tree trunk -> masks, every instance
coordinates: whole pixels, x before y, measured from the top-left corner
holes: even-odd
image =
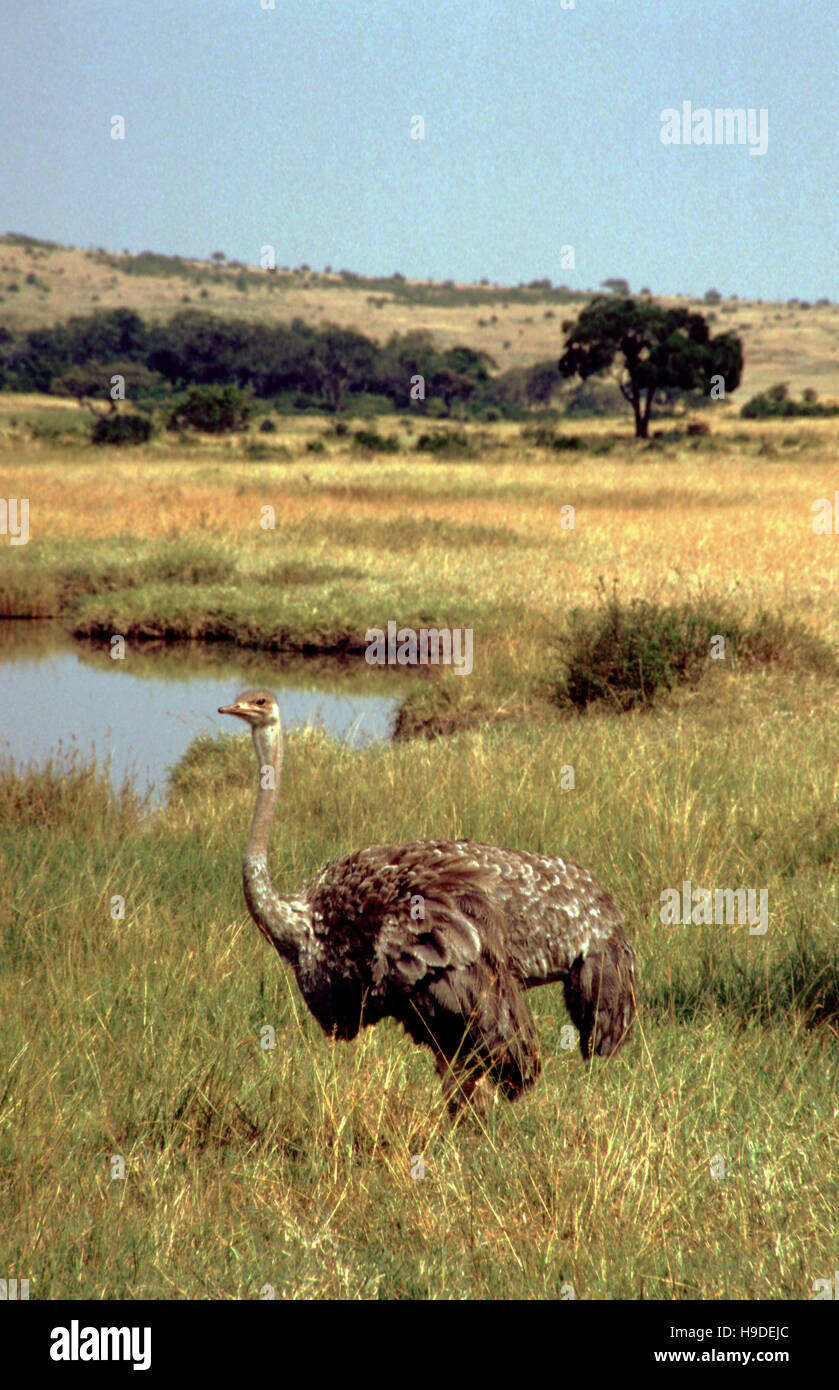
[[[645,401],[642,408],[642,396],[640,391],[633,392],[632,402],[635,416],[635,437],[641,439],[649,439],[649,424],[651,416],[652,405],[655,392],[654,388],[648,388]]]
[[[654,386],[648,389],[643,419],[643,433],[641,437],[648,438],[648,430],[655,390]]]

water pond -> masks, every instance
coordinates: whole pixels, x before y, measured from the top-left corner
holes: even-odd
[[[345,664],[246,652],[234,647],[129,647],[124,660],[113,660],[108,647],[74,642],[56,623],[0,620],[0,763],[42,765],[50,759],[59,766],[75,755],[107,763],[114,786],[127,779],[155,805],[165,800],[167,773],[197,735],[232,731],[233,722],[215,712],[248,686],[266,685],[277,692],[286,728],[315,725],[355,746],[391,736],[396,711],[406,689],[403,671],[369,667],[361,657]]]

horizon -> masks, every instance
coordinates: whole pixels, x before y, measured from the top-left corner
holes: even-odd
[[[50,246],[59,251],[99,254],[118,258],[135,259],[147,255],[198,265],[204,265],[213,270],[258,270],[259,263],[247,263],[226,256],[218,263],[212,257],[161,251],[149,245],[137,251],[90,244],[84,246],[52,242],[23,230],[10,228],[0,234],[0,241],[15,245],[31,242],[36,248]],[[515,291],[526,289],[538,294],[544,283],[544,294],[567,291],[576,296],[618,295],[613,279],[596,286],[571,287],[564,283],[548,282],[548,277],[538,277],[537,281],[512,283],[483,280],[433,280],[399,275],[406,283],[421,286],[432,284],[441,287],[450,284],[456,290]],[[275,265],[271,268],[281,274],[340,279],[345,276],[365,282],[369,280],[388,284],[393,277],[358,271],[349,265],[338,270],[331,266],[318,267],[305,262],[298,266]],[[703,300],[704,295],[669,293],[645,286],[637,288],[629,286],[628,297],[649,296],[653,299],[681,299],[694,302]],[[806,302],[795,296],[787,300],[752,300],[735,290],[721,296],[722,300],[738,301],[742,304],[802,304]],[[826,296],[816,302],[833,305],[834,301]],[[166,279],[166,270],[160,269],[159,276]]]

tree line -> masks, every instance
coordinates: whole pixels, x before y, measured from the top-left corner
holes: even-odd
[[[382,347],[359,332],[331,325],[313,326],[300,319],[273,325],[243,320],[223,320],[198,310],[179,311],[167,323],[146,323],[133,310],[113,308],[74,318],[49,328],[33,329],[14,336],[0,326],[0,389],[107,399],[113,375],[125,377],[127,396],[134,401],[161,400],[195,385],[234,385],[280,409],[337,412],[360,397],[371,398],[382,409],[404,410],[411,406],[438,416],[456,413],[518,415],[529,403],[527,383],[490,376],[494,363],[489,354],[464,346],[438,350],[427,332],[418,331],[392,336]],[[560,375],[554,362],[552,371],[558,385]]]
[[[125,397],[143,406],[201,386],[235,388],[282,411],[365,409],[370,413],[412,409],[434,416],[469,415],[479,419],[521,418],[536,408],[547,408],[563,380],[577,377],[584,393],[590,378],[612,376],[612,390],[632,406],[637,436],[647,438],[653,404],[672,406],[681,394],[696,404],[705,399],[722,399],[739,385],[743,367],[742,343],[733,333],[712,336],[703,315],[616,293],[594,297],[575,320],[564,323],[565,342],[562,357],[491,375],[497,365],[487,353],[462,345],[440,350],[425,330],[394,335],[382,346],[357,331],[328,324],[317,327],[298,318],[285,325],[222,319],[196,309],[182,310],[165,323],[147,323],[129,309],[103,310],[50,327],[12,334],[0,326],[0,389],[69,395],[81,401],[113,398],[113,380],[125,383]]]

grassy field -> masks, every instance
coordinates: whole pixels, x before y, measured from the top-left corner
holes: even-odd
[[[813,533],[813,502],[836,491],[837,422],[749,424],[722,415],[711,437],[637,444],[584,424],[584,449],[559,455],[526,443],[517,426],[472,433],[472,456],[429,459],[413,453],[407,425],[379,421],[406,446],[399,455],[367,458],[313,417],[287,423],[263,445],[159,442],[131,453],[84,448],[70,436],[34,442],[22,421],[46,403],[0,400],[0,496],[30,498],[29,544],[0,547],[3,614],[57,617],[79,635],[123,632],[136,652],[141,636],[213,637],[288,650],[342,650],[361,663],[365,629],[386,624],[471,626],[476,660],[468,679],[446,671],[422,686],[411,727],[454,732],[352,752],[316,734],[292,736],[272,869],[280,889],[294,889],[324,860],[374,841],[457,835],[569,856],[589,866],[619,900],[639,956],[639,1021],[633,1040],[614,1061],[587,1069],[560,1036],[566,1017],[558,986],[530,995],[542,1039],[544,1076],[527,1098],[449,1128],[430,1060],[389,1024],[333,1048],[306,1013],[288,975],[248,921],[238,874],[255,780],[250,742],[238,736],[195,744],[175,772],[169,806],[151,816],[95,769],[0,776],[0,847],[7,890],[0,904],[0,1035],[7,1066],[0,1110],[0,1250],[8,1275],[32,1278],[32,1297],[256,1297],[268,1285],[283,1297],[516,1297],[805,1299],[836,1267],[839,970],[837,944],[839,682],[798,644],[781,659],[751,666],[731,656],[645,712],[571,714],[554,701],[576,606],[596,607],[600,577],[627,600],[727,602],[752,623],[768,612],[839,651],[835,536]],[[695,886],[767,889],[770,928],[662,924],[659,894],[688,878]],[[277,1029],[274,1050],[259,1046],[264,1025]],[[109,916],[113,895],[125,898],[124,921]],[[563,790],[559,769],[571,764],[576,787]],[[263,506],[275,508],[274,530],[260,526]]]

